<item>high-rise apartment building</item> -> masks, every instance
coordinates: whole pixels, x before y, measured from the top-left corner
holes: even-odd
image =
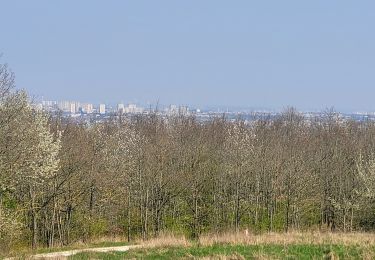
[[[70,113],[75,114],[76,112],[76,108],[77,110],[76,105],[74,102],[70,102],[72,103],[69,103],[70,108],[69,111]]]
[[[93,104],[89,103],[84,103],[82,104],[81,105],[81,109],[83,113],[85,113],[89,114],[93,113]]]
[[[62,110],[64,112],[71,112],[73,107],[73,104],[75,109],[75,107],[74,103],[73,103],[69,101],[59,101],[57,105],[58,109]]]
[[[99,113],[102,114],[106,114],[106,108],[105,104],[100,104],[99,107]]]
[[[118,113],[124,113],[125,112],[125,108],[123,103],[119,103],[121,104],[118,104],[117,109]]]

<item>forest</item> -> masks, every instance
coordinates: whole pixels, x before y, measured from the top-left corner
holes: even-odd
[[[316,230],[335,232],[375,231],[375,123],[370,121],[362,122],[342,120],[334,110],[328,108],[322,116],[306,119],[295,108],[287,108],[275,118],[265,116],[250,123],[239,118],[234,121],[227,120],[225,115],[202,122],[191,116],[160,117],[157,113],[130,117],[116,116],[102,123],[77,122],[57,114],[52,115],[35,109],[26,93],[15,88],[14,73],[3,63],[0,67],[0,250],[6,251],[16,245],[24,245],[32,248],[62,246],[106,236],[122,236],[128,240],[153,238],[163,233],[183,234],[195,240],[203,234],[248,230],[252,233]]]

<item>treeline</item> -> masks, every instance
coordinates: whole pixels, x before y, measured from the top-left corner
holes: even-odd
[[[24,92],[14,90],[14,76],[5,65],[0,65],[0,248],[5,251],[12,246],[29,244],[33,247],[67,245],[76,241],[85,241],[104,236],[126,236],[130,241],[136,238],[146,239],[164,232],[181,233],[197,239],[201,233],[248,229],[253,232],[319,229],[348,232],[358,230],[371,231],[375,226],[375,125],[371,122],[342,121],[334,111],[328,111],[321,117],[308,120],[291,107],[275,118],[264,117],[249,123],[239,119],[234,122],[226,120],[225,116],[202,122],[193,117],[180,116],[164,118],[154,114],[129,118],[116,117],[104,123],[77,123],[57,115],[51,116],[32,108]]]

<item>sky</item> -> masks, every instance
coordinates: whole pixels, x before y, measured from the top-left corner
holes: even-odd
[[[33,96],[47,100],[75,100],[97,103],[137,102],[143,104],[158,102],[162,104],[183,104],[199,107],[217,106],[279,109],[288,106],[294,106],[302,110],[318,110],[333,106],[339,110],[362,111],[375,111],[375,0],[316,0],[312,1],[290,0],[147,0],[67,0],[61,1],[39,0],[0,0],[1,12],[0,53],[2,53],[1,63],[7,62],[16,74],[17,87],[26,89]]]

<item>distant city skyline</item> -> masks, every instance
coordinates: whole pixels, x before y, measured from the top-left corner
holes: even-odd
[[[276,108],[248,106],[212,106],[208,105],[204,106],[194,106],[186,103],[182,104],[175,103],[167,104],[162,104],[158,102],[144,104],[146,103],[128,101],[112,102],[94,102],[86,101],[84,102],[77,99],[66,100],[38,99],[33,99],[33,103],[38,106],[44,107],[55,108],[67,112],[68,110],[74,113],[88,112],[89,114],[94,113],[105,114],[109,112],[116,112],[121,111],[125,113],[142,113],[146,111],[158,109],[163,111],[173,109],[187,109],[191,111],[213,112],[250,113],[255,112],[276,113],[280,113],[294,106],[285,106],[280,108]],[[339,113],[350,114],[375,115],[375,110],[340,110],[332,106],[319,109],[298,109],[296,106],[297,111],[304,114],[307,113],[324,113],[327,111],[332,110]]]
[[[332,106],[341,111],[375,111],[375,34],[373,33],[375,2],[367,0],[358,2],[346,0],[288,1],[226,1],[208,0],[174,1],[170,0],[152,1],[139,0],[83,1],[68,0],[60,2],[44,0],[34,1],[3,1],[0,22],[5,25],[2,29],[0,51],[3,55],[0,62],[7,62],[16,74],[17,87],[26,89],[33,96],[59,100],[79,100],[97,103],[118,102],[122,99],[140,103],[187,104],[196,107],[259,107],[273,109],[294,106],[301,110],[321,110]]]
[[[52,115],[58,114],[70,118],[75,118],[83,122],[103,122],[110,118],[117,118],[120,116],[129,119],[133,116],[148,115],[155,112],[158,116],[164,117],[175,116],[193,116],[198,120],[202,122],[209,120],[213,117],[222,117],[224,114],[226,119],[233,122],[239,118],[243,120],[245,124],[250,124],[255,120],[262,119],[273,119],[277,117],[287,110],[251,109],[229,109],[207,108],[203,109],[182,105],[176,105],[174,104],[166,106],[151,107],[145,107],[130,103],[119,103],[115,105],[85,103],[74,101],[63,101],[42,101],[33,104],[36,109],[48,112]],[[334,111],[330,110],[312,111],[299,111],[306,122],[312,122],[318,118],[325,118],[328,113],[336,112],[337,119],[341,122],[353,121],[360,122],[375,122],[375,112],[363,112],[359,111],[346,113],[341,111]]]

